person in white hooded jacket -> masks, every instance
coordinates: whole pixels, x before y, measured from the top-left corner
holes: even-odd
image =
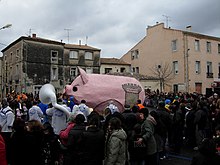
[[[12,110],[9,106],[7,100],[8,99],[3,99],[2,102],[2,106],[0,112],[0,124],[2,127],[2,132],[12,132],[12,128],[14,120],[15,120],[15,116]]]
[[[63,111],[60,109],[53,107],[52,108],[48,108],[46,111],[46,113],[48,116],[52,116],[52,121],[51,121],[52,123],[51,124],[54,130],[54,133],[57,135],[59,135],[61,130],[65,129],[67,127],[69,114],[67,114]],[[69,112],[71,111],[70,109],[66,104],[65,105],[61,99],[58,99],[58,104],[59,104],[65,108],[66,108],[67,112],[71,113]]]
[[[12,128],[15,118],[15,116],[13,110],[9,107],[9,103],[8,103],[6,98],[5,97],[2,101],[2,106],[0,112],[0,124],[2,128],[2,130],[1,134],[5,142],[6,146],[6,155],[8,163],[10,164],[10,155],[12,147],[10,144],[10,137],[12,132]]]

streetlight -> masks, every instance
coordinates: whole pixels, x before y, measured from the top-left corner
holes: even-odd
[[[9,28],[13,25],[11,24],[6,24],[6,25],[0,28],[0,30],[4,29]]]

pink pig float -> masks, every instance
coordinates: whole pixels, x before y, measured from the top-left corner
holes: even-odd
[[[82,99],[86,100],[86,104],[94,110],[102,113],[103,111],[109,103],[111,100],[117,106],[121,113],[125,109],[123,108],[125,104],[129,104],[131,107],[136,103],[137,99],[141,99],[143,103],[143,101],[145,97],[145,94],[143,89],[139,81],[134,78],[122,76],[107,75],[101,74],[87,74],[82,68],[78,68],[79,70],[80,75],[73,81],[71,85],[66,85],[64,91],[64,95],[70,96],[74,96],[75,100],[75,101],[78,105]]]

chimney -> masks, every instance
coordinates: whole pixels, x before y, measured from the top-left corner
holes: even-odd
[[[81,40],[79,40],[79,46],[81,46]]]
[[[34,32],[32,35],[32,38],[36,38],[36,34]]]
[[[192,29],[192,25],[191,27],[190,25],[186,27],[187,32],[188,31],[191,31]]]

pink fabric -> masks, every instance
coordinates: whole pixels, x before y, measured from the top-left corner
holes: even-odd
[[[61,131],[59,135],[60,138],[62,142],[62,144],[66,145],[67,144],[68,136],[68,135],[70,131],[75,125],[75,123],[69,123],[66,129]]]
[[[5,143],[3,138],[0,134],[0,165],[7,165],[6,154]]]

